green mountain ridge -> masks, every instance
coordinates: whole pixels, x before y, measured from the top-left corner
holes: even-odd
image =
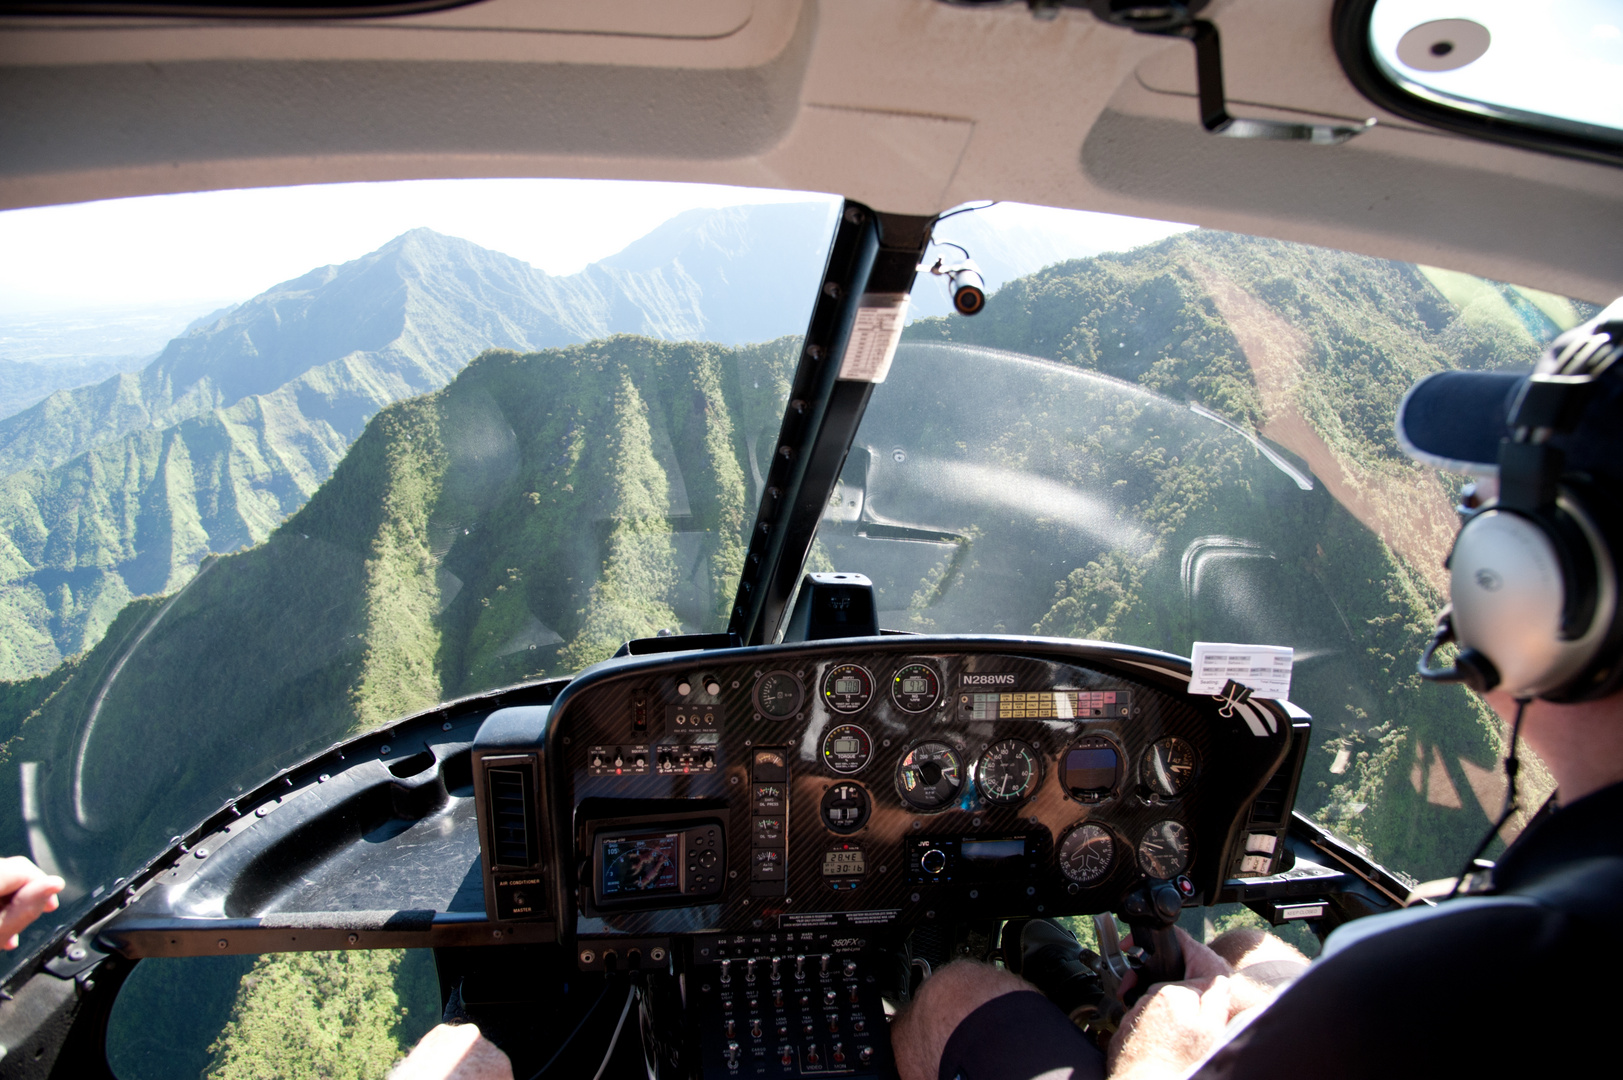
[[[763,234],[800,247],[821,244],[827,206],[789,204],[685,213],[611,260],[566,277],[552,277],[510,257],[423,228],[408,232],[361,259],[285,282],[177,339],[147,368],[52,397],[0,423],[0,678],[37,675],[96,643],[119,608],[133,597],[179,588],[210,553],[234,551],[261,542],[323,482],[378,408],[445,385],[469,358],[488,348],[536,349],[598,338],[627,329],[666,338],[760,334],[757,340],[799,330],[817,268],[775,269],[783,255],[762,245]],[[765,303],[793,291],[795,303]]]
[[[11,712],[0,724],[5,757],[42,761],[41,793],[59,860],[90,881],[145,858],[186,822],[220,805],[259,775],[352,732],[465,693],[583,666],[630,638],[674,627],[718,627],[741,565],[749,504],[747,448],[753,434],[775,431],[798,349],[794,339],[736,349],[624,337],[530,355],[486,351],[443,390],[384,407],[309,501],[249,551],[217,558],[170,598],[135,600],[116,616],[107,637],[60,675],[12,685]]]

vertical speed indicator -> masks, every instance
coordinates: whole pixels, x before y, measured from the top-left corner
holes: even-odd
[[[856,664],[843,664],[830,668],[822,682],[822,694],[825,705],[832,711],[843,714],[854,714],[866,708],[872,700],[874,689],[873,675],[866,669]]]
[[[934,707],[940,697],[941,685],[940,676],[932,666],[924,663],[914,663],[903,666],[893,675],[891,691],[893,701],[898,708],[907,713],[924,713]]]

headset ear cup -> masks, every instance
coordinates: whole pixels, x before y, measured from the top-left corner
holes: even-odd
[[[1538,695],[1546,700],[1565,703],[1604,698],[1623,689],[1623,612],[1619,604],[1618,561],[1613,554],[1623,550],[1623,518],[1615,501],[1586,477],[1570,474],[1562,479],[1560,507],[1571,526],[1566,532],[1573,544],[1585,544],[1595,572],[1582,586],[1594,590],[1590,600],[1591,621],[1597,623],[1598,641],[1587,663],[1570,678]]]

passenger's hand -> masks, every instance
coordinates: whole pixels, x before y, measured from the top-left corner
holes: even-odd
[[[506,1054],[483,1036],[476,1025],[470,1024],[438,1025],[424,1036],[406,1059],[389,1074],[389,1080],[513,1080],[512,1065]]]
[[[56,910],[59,905],[57,894],[66,886],[62,878],[46,874],[26,857],[16,856],[0,859],[0,947],[9,950],[19,947],[19,933],[44,913]]]
[[[1226,960],[1179,928],[1175,928],[1184,957],[1186,979],[1181,982],[1156,984],[1126,1013],[1109,1049],[1110,1076],[1115,1080],[1147,1080],[1151,1078],[1178,1076],[1216,1047],[1238,1005],[1232,996],[1232,970]]]

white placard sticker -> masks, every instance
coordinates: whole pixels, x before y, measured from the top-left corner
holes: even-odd
[[[1254,697],[1272,699],[1286,699],[1289,695],[1294,649],[1287,647],[1225,643],[1194,642],[1192,654],[1192,673],[1188,689],[1191,694],[1219,695],[1230,680],[1250,689]]]
[[[878,384],[884,382],[892,363],[904,326],[908,302],[908,293],[868,293],[863,296],[843,359],[838,377],[843,380],[862,381]]]

